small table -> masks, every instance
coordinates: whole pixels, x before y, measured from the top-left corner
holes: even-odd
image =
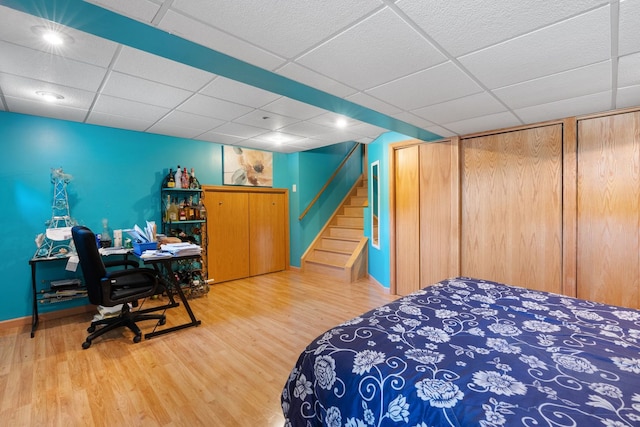
[[[170,300],[169,304],[148,310],[160,310],[166,308],[175,307],[179,305],[173,298],[173,294],[176,293],[189,315],[190,321],[179,325],[150,332],[145,334],[145,339],[170,332],[190,327],[198,327],[202,322],[196,318],[182,289],[179,282],[177,280],[172,266],[174,262],[184,260],[197,259],[201,258],[201,255],[189,255],[185,256],[177,256],[145,257],[137,257],[142,261],[144,265],[151,265],[156,271],[165,284],[165,289]]]
[[[29,260],[29,264],[31,268],[32,294],[33,294],[32,319],[31,338],[34,338],[36,329],[37,329],[39,323],[38,302],[38,298],[37,283],[36,278],[37,266],[41,263],[46,263],[64,260],[68,262],[69,258],[68,254],[63,256],[53,257],[34,257]]]

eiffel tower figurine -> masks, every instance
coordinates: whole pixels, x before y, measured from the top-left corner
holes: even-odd
[[[63,172],[62,168],[51,169],[51,181],[54,185],[54,190],[51,219],[46,222],[47,227],[46,233],[38,235],[36,241],[38,248],[33,258],[65,257],[76,251],[71,236],[71,227],[77,223],[70,216],[67,191],[67,184],[72,178],[72,176]]]

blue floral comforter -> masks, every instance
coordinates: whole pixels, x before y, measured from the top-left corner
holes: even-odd
[[[640,426],[640,311],[607,305],[475,279],[456,278],[444,281],[380,307],[327,331],[304,350],[286,382],[281,399],[287,426],[304,427],[316,426],[347,427],[391,426],[431,427],[436,426]]]

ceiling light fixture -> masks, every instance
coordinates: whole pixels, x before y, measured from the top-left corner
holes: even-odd
[[[64,96],[61,95],[53,92],[43,91],[36,91],[37,95],[42,97],[45,101],[49,102],[53,102],[64,99]]]
[[[74,39],[69,35],[61,31],[43,26],[33,26],[31,28],[32,32],[43,38],[47,43],[53,46],[59,46],[65,44],[73,43]]]
[[[345,118],[341,117],[336,120],[336,127],[341,128],[345,128],[347,125],[347,121]]]

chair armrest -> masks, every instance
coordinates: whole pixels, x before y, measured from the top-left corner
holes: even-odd
[[[135,268],[139,268],[140,264],[136,261],[127,259],[123,259],[121,260],[103,261],[104,266],[108,268],[110,267],[119,266],[130,266]]]

